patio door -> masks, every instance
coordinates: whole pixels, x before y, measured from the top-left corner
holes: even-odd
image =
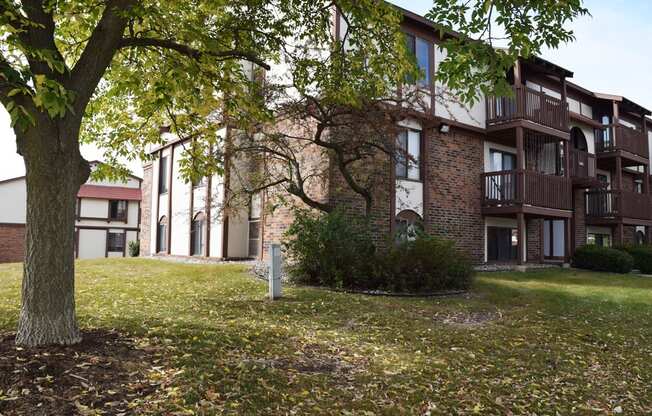
[[[504,227],[487,227],[487,237],[488,261],[493,262],[510,262],[517,259],[517,233],[515,229]]]
[[[544,220],[544,231],[543,235],[544,253],[544,258],[551,260],[563,260],[565,255],[565,220]]]

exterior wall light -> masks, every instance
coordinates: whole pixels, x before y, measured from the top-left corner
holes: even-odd
[[[450,132],[450,125],[443,123],[442,123],[439,128],[439,132],[443,134],[446,134]]]

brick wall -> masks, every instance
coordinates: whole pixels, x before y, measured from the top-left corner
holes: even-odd
[[[150,241],[151,235],[151,217],[152,195],[152,164],[144,166],[144,171],[143,180],[141,188],[142,193],[141,210],[140,233],[140,256],[147,256],[151,255],[151,245]]]
[[[0,224],[0,263],[21,262],[24,260],[25,250],[25,224]]]
[[[574,226],[574,235],[575,249],[586,245],[586,228],[585,205],[586,202],[585,197],[585,189],[576,189],[574,192],[574,207],[575,209],[573,214]]]
[[[426,131],[427,161],[427,185],[429,197],[425,211],[426,230],[430,234],[453,240],[459,248],[471,256],[474,262],[479,263],[484,262],[484,223],[481,213],[481,177],[484,167],[484,144],[481,136],[455,129],[443,136],[434,131]]]
[[[531,219],[526,221],[526,237],[527,241],[526,245],[527,253],[527,261],[532,262],[539,262],[541,253],[542,238],[541,231],[543,219]]]

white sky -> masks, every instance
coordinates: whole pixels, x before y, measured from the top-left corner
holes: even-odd
[[[652,70],[652,24],[652,0],[586,0],[585,4],[593,15],[574,22],[572,26],[577,38],[574,43],[562,46],[559,50],[545,51],[543,57],[574,72],[573,81],[589,89],[600,92],[623,95],[647,108],[652,108],[652,81],[650,77]],[[24,174],[23,158],[16,154],[14,135],[10,127],[8,114],[0,106],[0,180]],[[432,4],[432,0],[390,0],[396,4],[420,14],[424,15]],[[88,160],[102,159],[102,151],[87,145],[81,151]],[[139,163],[130,163],[130,167],[136,175],[142,175],[142,168]]]

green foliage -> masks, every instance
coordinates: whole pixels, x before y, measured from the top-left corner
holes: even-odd
[[[391,248],[387,254],[378,258],[378,283],[386,289],[393,292],[433,292],[447,290],[467,290],[472,286],[474,271],[470,259],[456,249],[452,241],[429,236],[419,236],[419,237],[402,242]]]
[[[130,257],[138,257],[140,253],[140,244],[139,240],[131,240],[128,245],[128,249]]]
[[[339,210],[326,214],[317,214],[304,210],[295,210],[295,219],[286,232],[284,249],[288,256],[287,271],[293,280],[304,284],[342,288],[367,287],[373,272],[373,263],[375,251],[368,223],[363,219],[349,217]]]
[[[433,7],[426,16],[440,27],[442,37],[451,32],[457,33],[448,37],[442,44],[448,55],[438,66],[437,78],[454,91],[466,102],[474,102],[480,98],[479,91],[484,95],[509,95],[510,91],[505,75],[519,57],[527,58],[540,54],[542,48],[558,48],[561,44],[574,40],[573,31],[566,26],[577,18],[588,14],[588,10],[583,7],[582,0],[557,1],[487,0],[475,0],[462,2],[446,0],[433,0]]]
[[[652,274],[652,247],[648,245],[625,245],[627,246],[617,247],[616,248],[625,252],[632,256],[634,263],[634,268],[638,269],[641,273],[648,274]]]
[[[634,266],[634,258],[629,254],[623,251],[613,248],[604,247],[593,245],[586,245],[576,250],[572,259],[572,264],[574,267],[598,271],[603,271],[617,273],[629,273]]]
[[[470,260],[456,250],[452,242],[433,237],[423,236],[395,245],[387,251],[376,251],[368,224],[364,219],[354,218],[339,210],[328,214],[316,215],[307,211],[299,210],[293,223],[286,232],[287,242],[284,247],[288,257],[288,272],[293,281],[305,284],[338,288],[376,290],[413,293],[468,289],[472,285],[473,270]]]

